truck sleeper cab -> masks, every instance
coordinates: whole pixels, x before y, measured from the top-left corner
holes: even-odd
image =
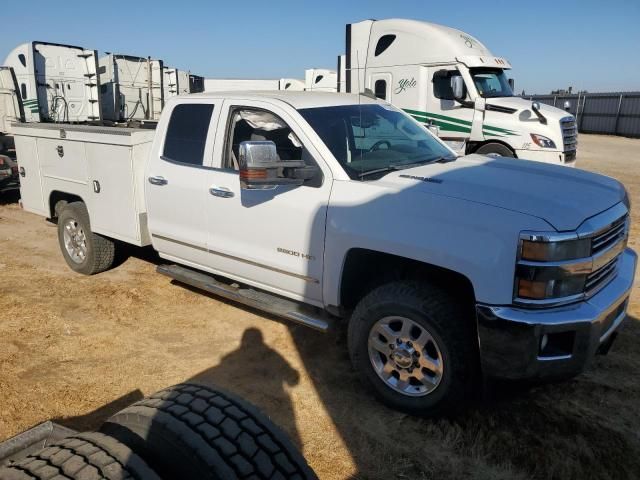
[[[571,166],[576,160],[577,131],[574,117],[563,110],[514,97],[512,81],[507,79],[506,72],[512,67],[507,59],[495,56],[478,40],[465,32],[432,23],[401,19],[369,20],[346,25],[346,57],[338,63],[343,64],[347,92],[364,92],[367,88],[377,96],[403,109],[419,121],[439,127],[439,136],[458,152],[521,158]],[[458,77],[460,88],[457,92],[452,89],[452,79]]]
[[[16,126],[16,146],[26,173],[22,186],[25,209],[57,219],[61,251],[69,267],[82,273],[98,273],[110,267],[117,238],[139,245],[152,244],[162,258],[176,265],[160,266],[159,271],[194,286],[322,330],[342,318],[349,322],[348,341],[351,360],[366,384],[386,404],[408,413],[432,415],[459,408],[478,390],[480,376],[507,378],[553,378],[578,374],[597,350],[606,351],[625,315],[637,257],[626,245],[629,225],[629,203],[623,186],[615,180],[578,170],[532,162],[518,163],[476,155],[456,158],[455,153],[410,116],[387,103],[364,96],[301,92],[223,92],[174,97],[168,102],[155,132],[130,129],[116,142],[94,127],[66,132],[65,138],[55,138],[56,132]],[[67,175],[57,174],[35,152],[57,150],[52,144],[73,155]],[[121,217],[135,222],[129,232],[119,231]],[[60,180],[75,173],[73,188]],[[105,166],[105,171],[92,170],[94,164]],[[110,202],[120,199],[117,210]]]

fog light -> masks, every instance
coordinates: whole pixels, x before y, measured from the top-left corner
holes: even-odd
[[[544,351],[548,343],[548,335],[546,334],[545,333],[542,337],[540,344],[540,351]]]

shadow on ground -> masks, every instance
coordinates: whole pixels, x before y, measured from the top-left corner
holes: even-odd
[[[385,478],[602,479],[640,478],[640,424],[636,409],[629,409],[629,398],[640,399],[640,386],[632,381],[640,364],[635,340],[640,334],[640,320],[631,317],[609,356],[597,358],[593,367],[576,379],[558,384],[528,387],[522,385],[498,384],[489,395],[455,419],[429,419],[415,418],[387,409],[375,400],[361,384],[350,366],[343,330],[322,335],[301,326],[290,325],[290,333],[324,409],[329,415],[332,428],[339,434],[357,471],[353,478]],[[288,388],[298,384],[300,375],[279,352],[265,343],[259,329],[251,328],[244,332],[240,346],[222,359],[220,363],[186,380],[217,385],[241,396],[258,406],[289,434],[296,445],[301,446],[302,442]],[[135,391],[85,416],[58,420],[63,425],[77,429],[97,428],[106,418],[141,397],[140,391]],[[336,451],[321,452],[324,461],[330,462]]]

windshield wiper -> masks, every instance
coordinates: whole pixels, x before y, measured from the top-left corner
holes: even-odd
[[[367,176],[372,175],[379,173],[386,173],[413,168],[420,165],[432,163],[447,163],[453,161],[455,161],[457,157],[450,157],[441,156],[432,158],[406,164],[394,164],[384,167],[367,171],[362,172],[358,174],[358,178],[362,179]]]
[[[365,171],[358,174],[358,178],[362,179],[364,177],[378,173],[386,173],[399,170],[403,169],[401,168],[396,165],[389,165],[389,166],[381,168]]]

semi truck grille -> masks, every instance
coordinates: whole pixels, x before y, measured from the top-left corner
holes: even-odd
[[[576,123],[574,117],[565,117],[560,120],[560,124],[563,138],[564,153],[575,152],[577,147],[577,128]]]

